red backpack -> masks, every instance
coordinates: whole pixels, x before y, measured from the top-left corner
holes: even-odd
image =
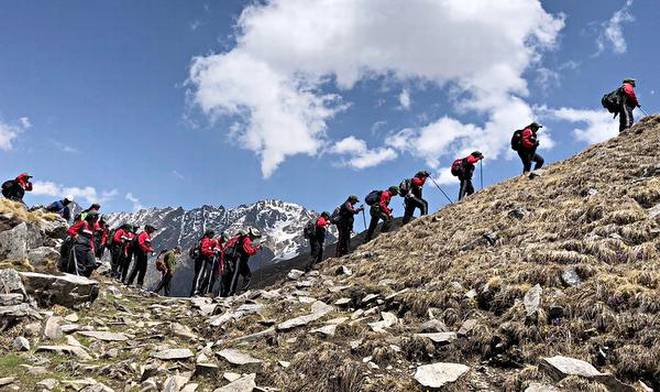
[[[462,163],[463,159],[457,159],[452,163],[451,168],[451,174],[454,176],[459,176],[461,173],[462,175],[463,167]]]

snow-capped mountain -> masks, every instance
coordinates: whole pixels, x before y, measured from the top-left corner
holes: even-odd
[[[170,249],[178,245],[184,250],[184,256],[180,263],[172,285],[173,295],[187,295],[192,277],[191,263],[186,257],[188,249],[196,243],[206,230],[211,229],[218,233],[225,231],[233,234],[242,228],[255,227],[263,233],[261,243],[264,249],[251,259],[250,264],[253,270],[257,270],[265,263],[277,262],[295,257],[307,249],[308,245],[302,234],[305,224],[315,217],[316,213],[299,205],[276,200],[265,200],[233,208],[216,207],[207,205],[190,210],[180,208],[150,208],[131,213],[114,213],[106,216],[111,228],[127,223],[144,227],[147,223],[159,229],[154,236],[153,243],[156,249]],[[147,282],[152,283],[158,276],[150,262]],[[334,237],[327,240],[333,241]]]

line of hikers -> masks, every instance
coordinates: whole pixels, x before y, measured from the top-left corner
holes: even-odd
[[[111,249],[111,276],[131,286],[136,278],[138,287],[142,287],[147,269],[149,256],[155,256],[155,251],[151,244],[153,234],[157,229],[149,224],[141,231],[133,225],[125,224],[111,231],[104,219],[99,215],[100,205],[95,203],[75,217],[73,225],[67,230],[68,236],[62,245],[59,267],[63,271],[89,277],[100,264],[97,260],[102,258],[106,249]],[[194,263],[194,273],[189,296],[212,294],[226,296],[237,293],[239,276],[243,279],[241,289],[246,291],[251,281],[251,272],[247,261],[261,249],[252,242],[262,236],[257,229],[249,228],[231,236],[224,232],[216,237],[214,231],[207,231],[188,254]],[[389,204],[394,196],[404,197],[405,212],[402,221],[404,225],[411,221],[416,210],[420,210],[420,216],[428,214],[428,203],[422,196],[423,187],[431,175],[426,171],[419,171],[415,176],[385,190],[369,192],[364,201],[369,207],[370,221],[365,238],[365,242],[371,241],[379,223],[383,222],[381,232],[389,231],[394,218]],[[328,227],[333,224],[337,226],[338,236],[335,257],[340,257],[351,252],[351,235],[356,214],[362,213],[366,224],[364,205],[356,206],[360,199],[352,194],[330,214],[325,211],[305,226],[303,236],[310,241],[311,256],[307,271],[322,260],[325,238]],[[533,175],[533,171],[541,168],[545,161],[537,152],[539,145],[538,133],[542,126],[535,121],[527,126],[514,132],[511,139],[511,148],[518,153],[523,165],[523,175]],[[601,104],[609,111],[620,117],[620,133],[633,125],[633,109],[640,107],[635,92],[635,79],[624,79],[621,87],[602,97]],[[460,180],[458,201],[474,193],[472,179],[475,167],[485,157],[478,150],[453,162],[449,171]],[[169,295],[170,285],[182,248],[178,247],[161,251],[156,260],[156,269],[161,272],[161,280],[154,290]],[[24,172],[13,179],[2,183],[2,194],[5,198],[22,203],[25,192],[33,191],[32,176]],[[66,197],[47,206],[45,210],[58,214],[68,221],[71,217],[72,197]]]

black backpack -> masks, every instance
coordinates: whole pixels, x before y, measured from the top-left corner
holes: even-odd
[[[370,206],[377,204],[381,196],[382,192],[383,191],[373,190],[365,197],[365,203]]]
[[[304,226],[303,233],[303,237],[306,239],[310,239],[314,236],[315,232],[315,225],[316,219],[312,219]]]
[[[410,192],[411,188],[411,179],[403,179],[399,185],[399,193],[401,197],[405,196]]]
[[[8,198],[11,196],[12,189],[15,187],[15,181],[13,180],[7,180],[9,181],[5,181],[2,185],[2,195]]]
[[[330,217],[330,221],[331,223],[336,225],[337,224],[341,221],[341,212],[342,206],[339,206],[335,208]]]
[[[522,145],[522,136],[523,130],[515,130],[511,138],[511,146],[512,150],[517,151],[521,149]]]
[[[621,105],[621,88],[617,88],[619,89],[614,90],[602,96],[601,102],[602,106],[606,109],[611,113],[618,113],[620,109]]]

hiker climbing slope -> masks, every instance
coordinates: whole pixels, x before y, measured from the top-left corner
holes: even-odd
[[[338,241],[336,247],[336,257],[340,257],[351,252],[350,239],[351,241],[351,232],[353,231],[354,219],[355,216],[364,210],[364,207],[356,208],[355,206],[359,200],[357,196],[351,194],[347,199],[339,208],[337,217],[331,221],[337,225],[338,233]]]
[[[146,225],[144,230],[137,236],[137,245],[135,248],[135,261],[127,282],[128,287],[132,284],[137,275],[137,284],[138,288],[142,288],[148,264],[148,256],[154,253],[154,250],[151,244],[151,236],[156,230],[156,228],[150,225]]]
[[[24,204],[23,199],[25,192],[29,192],[33,190],[33,185],[31,181],[32,176],[27,173],[22,173],[12,180],[5,181],[2,185],[2,195],[6,198],[13,201],[19,202]]]
[[[393,218],[392,214],[393,210],[389,206],[391,198],[399,194],[399,186],[392,186],[387,189],[389,190],[379,191],[373,191],[366,197],[365,202],[371,206],[370,213],[371,218],[365,240],[365,243],[371,240],[380,220],[384,221],[380,232],[385,232],[389,231]]]
[[[403,181],[401,185],[404,185],[408,189],[404,189],[400,186],[400,192],[404,198],[405,210],[403,220],[403,224],[407,224],[412,218],[416,209],[420,209],[420,216],[428,215],[428,203],[422,196],[422,190],[425,183],[430,174],[426,171],[419,171],[412,179]]]
[[[173,249],[165,252],[159,258],[156,263],[156,269],[161,272],[161,279],[160,281],[153,291],[157,293],[163,290],[165,296],[169,296],[170,292],[170,284],[176,269],[177,258],[181,255],[181,248],[177,246]]]
[[[621,132],[633,125],[634,121],[633,112],[636,107],[640,107],[635,91],[636,83],[635,79],[629,78],[623,80],[623,83],[619,90],[620,94],[619,124],[619,131]]]
[[[511,140],[511,146],[518,154],[523,164],[523,175],[529,174],[531,170],[531,165],[534,161],[534,170],[540,169],[544,163],[544,158],[536,152],[539,145],[538,135],[537,134],[542,127],[543,126],[535,122],[533,122],[523,129],[515,131]]]
[[[474,187],[472,183],[472,177],[475,170],[475,164],[483,158],[483,154],[477,150],[468,155],[467,157],[455,160],[452,164],[451,169],[451,174],[457,177],[460,181],[458,200],[462,200],[466,196],[468,196],[474,193]]]
[[[314,265],[320,263],[323,257],[323,249],[326,233],[326,229],[330,224],[330,215],[326,212],[322,212],[320,216],[314,222],[313,230],[310,234],[309,238],[311,254],[310,255],[310,259],[305,269],[306,271],[310,271]]]
[[[243,278],[243,283],[241,290],[247,290],[250,286],[252,275],[248,262],[250,257],[256,254],[261,249],[259,245],[254,246],[253,242],[257,239],[261,237],[261,233],[256,228],[250,228],[245,232],[241,233],[235,247],[237,258],[228,294],[229,295],[234,295],[238,290],[238,281],[239,275]]]

